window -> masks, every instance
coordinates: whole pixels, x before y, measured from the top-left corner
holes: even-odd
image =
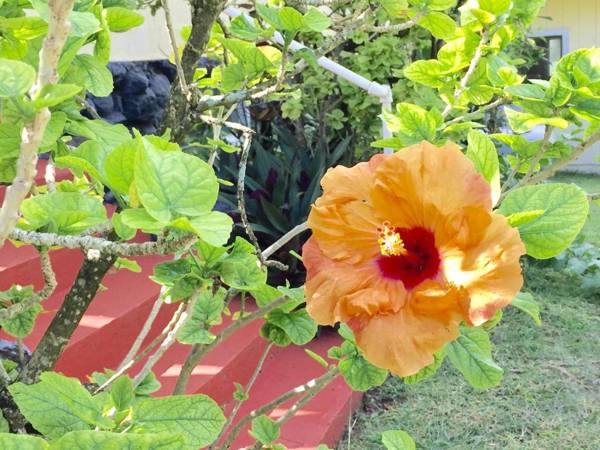
[[[528,78],[541,79],[548,80],[553,73],[555,66],[563,55],[563,35],[550,35],[534,37],[533,38],[539,48],[543,50],[543,57],[528,71]]]

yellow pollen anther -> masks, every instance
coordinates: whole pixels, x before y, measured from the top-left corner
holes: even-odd
[[[379,229],[380,232],[378,241],[380,248],[381,255],[386,256],[397,256],[405,254],[406,250],[403,242],[398,232],[396,232],[389,222],[385,222],[382,228]]]

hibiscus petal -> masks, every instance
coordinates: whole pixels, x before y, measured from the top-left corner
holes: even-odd
[[[485,230],[484,236],[476,243],[468,247],[457,250],[453,253],[449,252],[443,258],[443,271],[449,281],[467,290],[470,298],[469,311],[467,319],[472,325],[479,325],[492,318],[497,310],[509,304],[520,290],[523,284],[522,271],[519,260],[520,256],[525,255],[525,248],[519,236],[518,231],[510,226],[505,217],[493,214],[491,223]]]
[[[375,365],[389,370],[393,373],[402,377],[412,375],[433,362],[433,354],[459,335],[459,325],[462,319],[461,308],[461,291],[445,287],[433,281],[423,284],[413,292],[406,307],[402,308],[395,314],[377,315],[366,321],[352,323],[358,346],[362,349],[366,358]]]
[[[307,279],[305,285],[305,290],[307,302],[307,310],[316,322],[322,325],[332,325],[339,321],[348,319],[348,314],[340,303],[340,299],[359,291],[367,286],[372,285],[377,275],[377,270],[375,266],[366,264],[361,266],[354,266],[346,263],[333,261],[325,256],[317,244],[315,239],[311,237],[304,246],[302,252],[304,265],[307,269]]]
[[[386,218],[396,226],[421,226],[433,229],[435,224],[430,223],[430,209],[438,210],[441,215],[448,215],[469,206],[480,206],[491,212],[492,203],[490,186],[455,144],[447,144],[440,148],[426,142],[399,151],[385,160],[379,165],[375,175],[376,181],[371,196],[373,206],[376,211],[390,211],[391,217]]]

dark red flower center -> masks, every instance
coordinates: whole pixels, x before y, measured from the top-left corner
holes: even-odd
[[[435,278],[439,271],[441,262],[439,253],[435,245],[435,239],[432,232],[422,227],[416,227],[412,228],[394,228],[393,232],[398,233],[402,241],[404,248],[401,254],[383,255],[379,256],[377,263],[383,276],[390,279],[402,281],[406,289],[412,289],[425,280]]]

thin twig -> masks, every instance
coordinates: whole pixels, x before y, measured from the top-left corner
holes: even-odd
[[[483,48],[487,43],[489,36],[489,30],[483,30],[480,42],[475,51],[475,53],[467,70],[460,82],[459,88],[455,90],[454,95],[454,100],[457,101],[465,90],[475,72],[478,65],[483,55]],[[445,119],[452,110],[454,106],[449,103],[444,110],[442,115]]]
[[[24,312],[32,307],[36,304],[48,298],[54,291],[57,285],[55,274],[53,270],[47,247],[39,250],[41,269],[44,281],[44,286],[41,290],[30,297],[6,308],[0,310],[0,321],[10,319]]]
[[[192,235],[186,235],[179,238],[167,241],[162,241],[138,243],[127,243],[115,242],[92,236],[70,236],[60,235],[53,233],[46,233],[26,231],[19,229],[14,229],[10,234],[10,238],[20,242],[39,246],[50,247],[58,246],[66,248],[88,250],[96,250],[101,253],[125,256],[168,255],[185,247],[198,238]]]
[[[262,253],[263,258],[267,259],[282,247],[295,237],[308,229],[308,225],[306,221],[293,228],[285,234],[275,242],[265,249]]]
[[[136,387],[142,382],[155,365],[169,348],[175,343],[178,334],[181,329],[188,321],[191,318],[195,304],[200,294],[199,290],[191,296],[186,309],[179,317],[176,323],[168,333],[166,337],[158,349],[149,357],[141,371],[135,376],[133,383]]]
[[[197,344],[193,346],[181,370],[174,389],[173,394],[178,395],[185,393],[192,371],[203,357],[233,333],[242,327],[262,317],[288,301],[287,296],[282,296],[261,308],[237,320],[221,331],[210,344]]]
[[[259,360],[251,377],[244,388],[244,393],[248,396],[258,376],[261,372],[266,359],[274,344],[271,341],[265,348]],[[229,415],[224,426],[223,426],[219,435],[213,442],[215,443],[209,447],[209,450],[213,449],[214,447],[226,433],[239,411],[245,400],[240,398],[236,403],[232,411]]]
[[[149,344],[146,347],[142,352],[138,354],[121,367],[108,379],[96,389],[95,394],[105,389],[128,370],[150,353],[155,347],[159,345],[172,329],[178,321],[184,310],[185,302],[181,302],[171,318],[169,322],[163,329],[159,335],[155,337],[153,341]]]
[[[197,116],[203,121],[209,124],[214,124],[223,125],[229,128],[249,134],[253,134],[256,132],[250,128],[249,128],[238,123],[226,121],[227,120],[221,120],[217,118],[206,115],[202,115]]]
[[[165,286],[161,286],[160,292],[155,301],[147,318],[130,349],[119,365],[116,371],[119,371],[134,359],[151,329],[154,322],[159,313],[164,301],[164,297],[166,290]]]
[[[266,404],[252,411],[238,422],[229,434],[225,442],[219,448],[219,450],[228,450],[236,438],[244,427],[255,418],[269,412],[278,406],[299,395],[313,391],[319,392],[324,387],[338,375],[339,371],[337,367],[331,367],[328,371],[319,377],[313,379],[288,391]]]
[[[177,72],[177,77],[183,94],[187,97],[189,96],[189,88],[186,81],[184,71],[182,65],[174,27],[168,3],[168,0],[161,0],[161,4],[165,15],[166,26],[168,31],[169,41],[174,55],[174,59]]]
[[[398,24],[391,24],[378,26],[374,26],[366,27],[365,31],[369,32],[380,33],[397,33],[411,28],[416,25],[421,18],[425,13],[417,13],[414,18],[405,22]]]
[[[540,162],[546,152],[554,129],[555,128],[549,125],[546,125],[544,135],[541,143],[540,148],[537,153],[531,161],[527,172],[525,176],[523,177],[522,182],[526,183],[533,175],[535,171],[537,166]]]
[[[75,98],[76,102],[86,110],[92,118],[93,119],[98,120],[102,120],[102,118],[97,111],[93,104],[86,99],[80,96],[76,96]]]
[[[492,109],[494,109],[507,103],[507,99],[501,97],[494,101],[474,111],[455,118],[446,122],[445,127],[458,123],[462,123],[463,122],[479,115]]]
[[[19,212],[21,204],[29,193],[33,184],[37,171],[37,153],[51,115],[50,110],[46,107],[36,112],[32,120],[28,121],[22,130],[19,156],[16,165],[16,174],[11,185],[7,188],[2,206],[0,210],[0,248],[19,220]],[[68,17],[73,7],[74,0],[49,0],[48,33],[44,39],[40,53],[37,79],[30,93],[33,98],[44,86],[55,84],[58,79],[57,68],[59,59],[70,30],[70,23]]]
[[[244,133],[239,168],[237,184],[237,198],[241,221],[244,229],[250,240],[255,247],[257,255],[262,265],[268,267],[275,267],[280,270],[284,271],[288,269],[287,266],[277,261],[269,261],[264,257],[257,238],[249,222],[246,210],[245,201],[245,184],[246,170],[252,139],[252,135],[249,133]]]
[[[572,154],[566,158],[558,161],[529,179],[526,184],[535,184],[553,176],[558,171],[567,165],[572,161],[578,158],[591,146],[600,141],[600,131],[596,131],[588,140],[582,142],[577,146],[575,148]]]

